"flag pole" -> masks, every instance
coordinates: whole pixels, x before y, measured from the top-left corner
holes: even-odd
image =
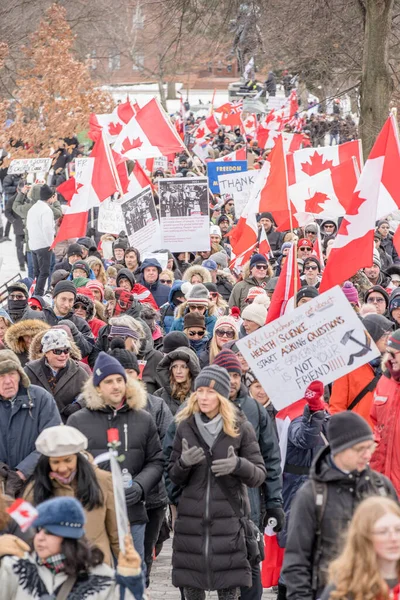
[[[117,169],[115,163],[114,158],[112,154],[111,149],[109,145],[105,139],[104,141],[103,132],[101,132],[103,142],[107,156],[109,160],[110,164],[116,183],[119,192],[121,197],[123,197],[123,192],[122,187]]]
[[[282,148],[284,160],[284,166],[286,189],[287,201],[288,205],[289,217],[290,228],[292,235],[294,235],[293,224],[293,218],[291,208],[291,204],[289,196],[288,185],[287,164],[286,160],[286,156],[283,144],[283,137],[281,132]],[[296,308],[296,301],[298,282],[298,274],[297,251],[297,239],[294,243],[294,262],[295,262],[293,270],[294,284],[294,308]]]

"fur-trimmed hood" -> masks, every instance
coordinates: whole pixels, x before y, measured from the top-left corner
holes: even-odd
[[[218,269],[217,272],[217,277],[219,277],[226,280],[233,285],[235,285],[237,282],[236,278],[229,272],[225,271],[227,270]]]
[[[202,283],[211,283],[212,279],[211,275],[208,269],[199,265],[194,265],[185,270],[183,277],[183,281],[191,282],[191,278],[195,275],[199,275],[202,279]]]
[[[199,374],[201,369],[198,357],[192,349],[184,347],[180,347],[164,356],[157,366],[157,371],[160,380],[164,388],[170,393],[170,368],[172,363],[176,360],[183,360],[188,365],[190,374],[191,374],[193,382]]]
[[[26,335],[34,337],[41,332],[42,334],[51,328],[49,324],[39,319],[25,319],[27,320],[22,320],[14,324],[7,329],[5,336],[5,344],[17,354],[21,354],[27,351],[26,345],[22,338]]]
[[[43,357],[43,354],[41,346],[42,344],[42,339],[47,330],[47,329],[37,333],[32,340],[31,344],[29,348],[29,361],[37,360]],[[69,338],[71,345],[70,358],[76,361],[82,360],[81,352],[76,344],[73,339]]]
[[[147,403],[147,394],[145,386],[141,381],[132,379],[133,378],[128,377],[126,387],[126,402],[130,410],[140,410],[145,408]],[[95,387],[93,383],[93,377],[87,380],[83,387],[82,394],[87,409],[95,411],[102,410],[107,406]]]

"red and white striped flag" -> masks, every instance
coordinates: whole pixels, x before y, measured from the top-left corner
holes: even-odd
[[[265,256],[269,260],[274,257],[274,255],[269,243],[264,227],[261,227],[260,237],[259,242],[259,253]]]
[[[247,159],[247,155],[246,148],[244,147],[233,152],[219,158],[214,161],[217,162],[223,162],[240,161],[245,160]]]
[[[320,286],[321,293],[350,278],[360,269],[371,266],[373,259],[375,221],[395,208],[400,208],[400,189],[398,183],[398,174],[400,170],[400,149],[395,117],[391,115],[380,132],[362,171],[352,197],[351,203],[341,224],[326,265]]]
[[[129,177],[128,186],[127,191],[132,194],[136,194],[141,192],[144,188],[150,185],[153,189],[154,187],[150,179],[145,172],[138,161],[135,161],[134,167]]]
[[[182,140],[164,113],[157,100],[154,98],[142,108],[137,113],[122,130],[114,144],[113,149],[120,154],[131,159],[138,159],[172,154],[185,151],[185,147]]]
[[[277,284],[273,293],[267,315],[266,324],[267,324],[285,314],[289,301],[295,298],[295,288],[297,291],[300,289],[301,285],[297,261],[297,244],[293,244],[288,254],[278,279]]]

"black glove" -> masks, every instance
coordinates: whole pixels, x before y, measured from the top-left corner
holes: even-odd
[[[63,410],[61,412],[62,415],[67,418],[74,413],[80,410],[81,409],[81,405],[77,402],[73,402],[65,406]]]
[[[58,325],[65,325],[69,327],[72,335],[75,339],[75,337],[79,332],[76,326],[71,320],[67,319],[63,319],[58,322]]]
[[[133,482],[131,487],[127,488],[124,489],[125,493],[126,502],[127,506],[132,506],[136,504],[142,499],[143,495],[143,490],[139,483]]]
[[[13,498],[17,498],[21,491],[24,485],[24,482],[15,471],[9,470],[7,478],[5,485],[5,493]]]
[[[285,524],[285,511],[281,508],[270,508],[266,510],[266,514],[264,518],[264,524],[263,522],[264,527],[268,527],[268,519],[274,519],[278,522],[272,530],[276,533],[280,532],[283,528]]]

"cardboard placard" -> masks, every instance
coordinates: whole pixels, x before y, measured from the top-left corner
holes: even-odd
[[[234,173],[218,176],[218,180],[220,189],[221,197],[228,193],[233,197],[235,209],[235,218],[237,219],[241,216],[249,198],[251,188],[254,184],[257,173],[256,171],[243,171],[245,172]]]
[[[372,360],[381,354],[338,285],[332,289],[315,298],[238,341],[237,346],[270,398],[275,408],[279,410],[303,398],[305,390],[312,381],[319,380],[326,385]]]
[[[52,158],[33,158],[31,159],[16,159],[12,160],[8,169],[7,173],[10,174],[37,173],[38,172],[47,172],[51,169]]]
[[[153,196],[150,186],[148,186],[139,193],[123,201],[120,206],[121,206],[125,224],[124,228],[128,237],[130,246],[137,248],[140,252],[153,251],[161,248],[160,224],[158,219]]]
[[[247,171],[247,161],[212,161],[207,163],[207,174],[209,183],[209,187],[212,193],[220,194],[220,190],[218,181],[218,177],[224,175],[246,171]]]

